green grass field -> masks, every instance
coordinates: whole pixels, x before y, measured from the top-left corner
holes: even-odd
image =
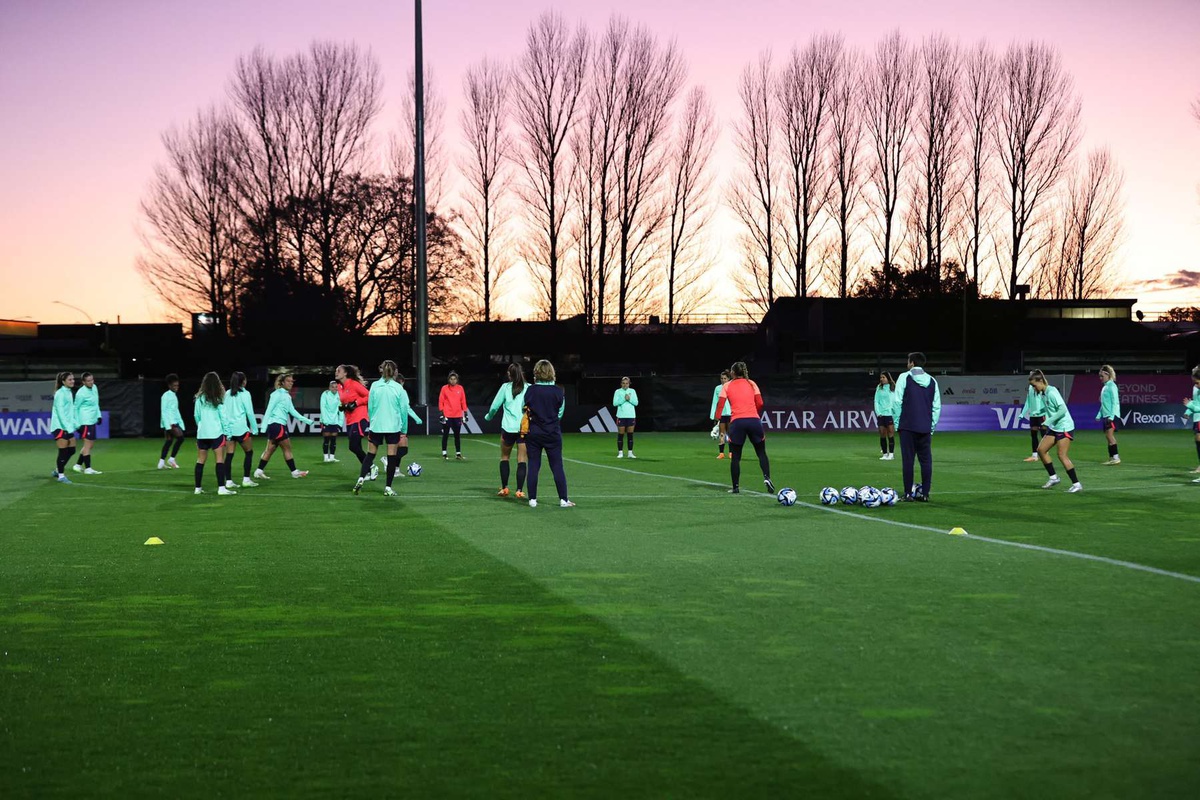
[[[442,463],[433,440],[413,440],[423,477],[396,479],[400,498],[383,498],[381,481],[354,498],[352,456],[342,445],[339,464],[321,464],[319,440],[297,441],[304,480],[290,480],[278,456],[263,487],[217,498],[210,466],[203,498],[191,495],[193,448],[181,452],[181,471],[156,472],[157,441],[101,441],[93,459],[105,475],[54,484],[50,443],[0,445],[0,796],[459,796],[1011,798],[1195,797],[1200,778],[1200,487],[1191,483],[1195,453],[1187,432],[1125,433],[1120,467],[1107,468],[1101,435],[1084,433],[1074,448],[1085,492],[1041,491],[1041,466],[1024,463],[1026,435],[938,435],[933,503],[841,513],[810,505],[786,508],[759,492],[726,495],[727,467],[706,435],[638,435],[639,461],[615,461],[613,436],[570,436],[566,444],[573,509],[558,509],[547,470],[539,509],[497,497],[496,447],[476,437],[465,444],[466,463]],[[812,503],[822,485],[899,485],[899,464],[878,461],[875,436],[805,434],[770,438],[774,478]],[[752,457],[744,463],[744,488],[761,488]],[[1053,548],[1106,561],[1004,544]],[[944,535],[958,525],[972,536]]]

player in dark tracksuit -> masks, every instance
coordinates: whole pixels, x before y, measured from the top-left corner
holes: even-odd
[[[527,388],[525,394],[525,410],[527,425],[526,445],[529,465],[528,475],[529,507],[537,507],[538,480],[543,451],[552,472],[561,507],[567,508],[576,505],[569,499],[562,457],[562,440],[561,417],[565,406],[564,391],[555,384],[556,376],[553,365],[546,359],[537,362],[534,368],[535,383]]]
[[[904,501],[926,502],[929,497],[932,474],[932,461],[931,438],[939,422],[941,406],[940,391],[937,382],[923,370],[927,358],[923,353],[915,352],[908,355],[908,370],[900,376],[896,383],[896,421],[900,436],[904,490]],[[914,489],[914,459],[920,463],[921,483]]]

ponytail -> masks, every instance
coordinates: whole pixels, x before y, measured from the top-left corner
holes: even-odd
[[[519,364],[511,363],[508,369],[508,377],[512,387],[512,397],[515,398],[525,389],[525,381],[522,368]]]
[[[734,363],[731,367],[730,372],[734,378],[741,378],[748,379],[749,377],[748,365],[743,361],[739,361]]]
[[[1115,369],[1110,365],[1105,365],[1101,366],[1100,373],[1108,375],[1110,380],[1115,381],[1117,376]]]

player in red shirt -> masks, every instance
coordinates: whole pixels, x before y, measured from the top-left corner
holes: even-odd
[[[719,402],[727,401],[731,419],[728,434],[731,457],[730,465],[732,484],[731,493],[740,493],[740,464],[744,443],[749,439],[758,457],[767,491],[774,495],[775,489],[770,477],[770,466],[765,444],[765,434],[760,416],[763,408],[763,401],[760,389],[755,382],[749,379],[748,368],[745,362],[737,362],[731,368],[732,379],[724,387],[719,396]]]
[[[337,367],[335,377],[338,384],[339,408],[345,415],[346,428],[349,448],[361,464],[366,457],[362,442],[369,432],[368,405],[369,392],[363,383],[358,366],[344,364]],[[374,480],[378,474],[378,469],[373,464],[370,479]]]
[[[448,383],[441,388],[438,405],[441,417],[442,429],[442,455],[444,460],[448,458],[447,448],[449,432],[453,431],[457,461],[465,460],[461,451],[461,440],[460,436],[462,423],[469,418],[465,390],[459,383],[459,375],[452,370],[448,376]]]

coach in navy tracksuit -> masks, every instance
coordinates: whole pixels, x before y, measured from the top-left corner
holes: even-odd
[[[544,358],[536,363],[533,371],[535,383],[527,387],[524,398],[527,427],[523,423],[522,430],[526,432],[525,441],[529,463],[528,475],[529,507],[537,507],[539,473],[544,452],[553,475],[561,507],[566,508],[576,505],[568,497],[567,483],[563,466],[561,418],[565,407],[564,390],[556,385],[556,376],[553,364]]]
[[[931,438],[936,429],[940,417],[941,405],[940,392],[937,382],[923,370],[927,359],[923,353],[915,352],[908,355],[908,370],[899,376],[895,387],[896,405],[896,418],[900,436],[904,490],[904,501],[926,502],[929,496],[932,474]],[[921,484],[914,489],[914,458],[921,464]]]

